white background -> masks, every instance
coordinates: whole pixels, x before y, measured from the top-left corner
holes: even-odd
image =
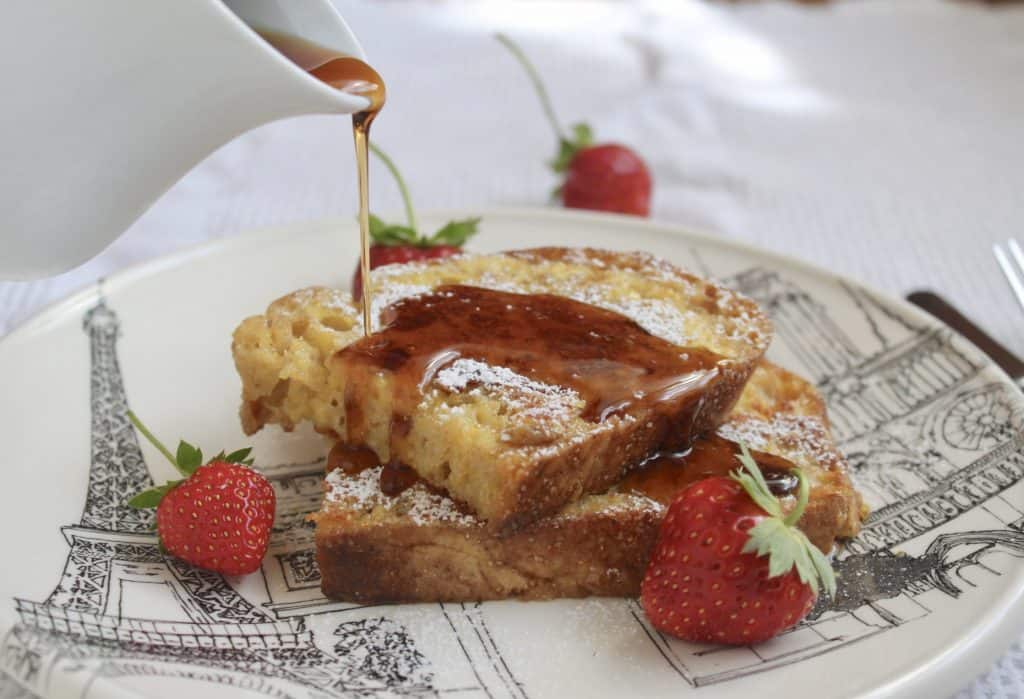
[[[991,255],[990,244],[1024,232],[1024,7],[990,7],[981,3],[921,0],[852,0],[817,6],[765,3],[715,4],[673,0],[660,3],[337,3],[389,87],[389,105],[374,127],[375,140],[400,163],[420,208],[484,209],[496,205],[541,205],[556,182],[544,164],[554,153],[555,141],[523,73],[490,33],[499,28],[516,37],[543,71],[563,121],[588,120],[599,138],[631,144],[647,159],[655,178],[653,217],[791,254],[900,295],[918,288],[937,289],[1014,351],[1024,355],[1024,313],[1016,304]],[[350,129],[345,117],[305,117],[258,128],[224,147],[192,171],[99,258],[59,278],[31,283],[0,283],[0,336],[40,308],[104,274],[170,251],[256,228],[332,216],[354,217],[356,199]],[[1018,644],[991,672],[964,692],[963,697],[1018,697],[1024,694],[1024,652]],[[378,166],[372,198],[376,212],[400,212],[398,193]]]

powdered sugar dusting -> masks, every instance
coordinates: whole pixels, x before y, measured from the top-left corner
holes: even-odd
[[[452,526],[483,527],[483,522],[472,515],[458,509],[454,501],[420,484],[416,484],[394,497],[383,494],[379,487],[381,467],[375,467],[351,476],[337,468],[326,476],[327,492],[325,498],[327,502],[368,513],[381,508],[396,516],[406,518],[418,527],[442,524]],[[659,515],[664,509],[663,505],[645,496],[632,493],[615,493],[586,496],[546,520],[546,527],[564,526],[577,519],[598,515],[613,516],[648,511]]]
[[[525,294],[538,293],[556,294],[619,313],[631,319],[652,334],[680,346],[692,346],[704,333],[707,315],[693,308],[682,308],[673,301],[640,296],[618,295],[600,283],[594,283],[594,269],[603,274],[620,268],[582,250],[572,249],[565,254],[564,262],[579,265],[578,269],[560,269],[560,276],[542,274],[527,276],[495,272],[474,263],[488,256],[467,254],[443,261],[447,266],[460,266],[459,283],[508,292]],[[374,271],[373,317],[377,319],[384,308],[402,299],[431,292],[433,284],[411,282],[419,273],[442,262],[434,260],[386,266]],[[753,319],[737,293],[715,284],[714,292],[720,306],[739,321],[731,324],[717,323],[716,335],[734,341],[750,341],[742,334],[753,326]],[[686,296],[703,296],[707,282],[684,274],[666,262],[643,254],[644,276],[651,280],[663,280],[667,285],[679,287]],[[508,255],[530,259],[529,252],[517,251]],[[629,274],[638,274],[627,265],[621,270]],[[540,266],[549,263],[541,258],[535,261]],[[628,254],[622,254],[625,261],[632,259]]]
[[[377,466],[349,476],[338,468],[326,476],[327,492],[325,498],[327,502],[341,504],[358,510],[369,511],[381,508],[406,518],[418,527],[442,522],[454,525],[480,526],[480,522],[472,516],[460,511],[452,500],[430,490],[422,484],[416,484],[394,497],[382,494],[379,484],[382,467]]]
[[[572,298],[619,313],[631,319],[649,333],[680,346],[692,345],[694,338],[686,336],[685,329],[688,324],[683,312],[674,305],[666,302],[649,299],[631,299],[612,302],[597,290],[582,290],[572,293]]]
[[[467,404],[474,405],[478,399],[498,397],[503,409],[502,431],[499,437],[500,441],[511,447],[525,447],[538,451],[546,446],[556,449],[561,447],[557,442],[566,439],[570,433],[569,427],[584,405],[582,397],[573,389],[532,380],[506,367],[490,365],[474,359],[460,358],[438,372],[434,379],[434,388],[459,397],[443,408],[454,413],[462,412]]]
[[[532,380],[505,367],[491,365],[472,359],[458,359],[440,371],[435,378],[435,383],[440,387],[451,392],[463,391],[474,384],[490,387],[510,388],[520,391],[526,391],[556,397],[572,398],[577,394],[569,389]]]
[[[717,430],[718,434],[729,440],[746,443],[751,449],[783,454],[791,461],[804,465],[814,464],[827,471],[842,465],[842,456],[838,453],[823,421],[816,417],[779,414],[768,420],[753,419],[743,416],[733,416]]]
[[[557,294],[584,303],[616,312],[634,321],[649,333],[680,346],[691,345],[694,339],[685,332],[687,325],[686,316],[671,302],[648,298],[613,298],[607,289],[589,282],[581,271],[581,275],[568,277],[553,285],[550,278],[542,276],[536,281],[516,283],[502,277],[486,274],[473,281],[474,285],[501,291],[516,293],[540,293]],[[590,266],[595,266],[591,261]]]

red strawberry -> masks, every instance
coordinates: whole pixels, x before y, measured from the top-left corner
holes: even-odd
[[[691,484],[670,505],[641,587],[641,603],[652,624],[662,631],[690,641],[746,645],[766,640],[799,622],[812,609],[820,584],[830,596],[835,592],[835,576],[826,557],[794,526],[806,507],[809,489],[806,479],[797,471],[800,484],[797,505],[788,515],[783,513],[780,502],[771,492],[745,445],[741,445],[741,469],[730,478],[714,477]]]
[[[129,411],[128,416],[136,427],[175,467],[184,477],[138,494],[127,503],[140,510],[156,506],[157,529],[161,543],[166,551],[192,565],[227,575],[241,575],[257,571],[267,550],[275,508],[275,491],[264,476],[250,468],[249,447],[226,455],[222,452],[204,465],[201,450],[181,440],[175,456]]]
[[[615,143],[580,149],[576,152],[568,166],[565,181],[562,187],[562,198],[565,207],[624,213],[647,216],[650,208],[651,178],[644,161],[627,147]]]
[[[396,181],[403,199],[407,221],[406,225],[386,223],[378,217],[370,214],[369,220],[372,243],[370,249],[370,270],[384,265],[447,257],[461,253],[463,244],[476,233],[480,218],[450,221],[431,236],[421,236],[418,231],[410,193],[395,163],[371,141],[370,148],[385,165]],[[362,296],[362,276],[358,264],[352,282],[352,295],[358,301]]]
[[[646,164],[640,156],[626,146],[618,144],[603,144],[595,145],[591,128],[585,122],[571,125],[571,137],[567,135],[556,116],[549,96],[537,71],[520,47],[504,34],[497,34],[496,38],[511,51],[527,72],[541,101],[546,116],[559,139],[558,151],[550,166],[559,175],[565,175],[563,183],[556,191],[565,207],[605,211],[644,216],[649,215],[652,179]]]

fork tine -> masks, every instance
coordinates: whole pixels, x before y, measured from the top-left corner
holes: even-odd
[[[1011,261],[1000,244],[994,244],[993,249],[996,258],[1020,305],[1024,308],[1024,282],[1021,281],[1020,274]],[[1011,239],[1008,244],[1010,251],[1020,270],[1024,270],[1024,253],[1015,240]]]

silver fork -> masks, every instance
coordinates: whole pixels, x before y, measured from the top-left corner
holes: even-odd
[[[1024,251],[1015,239],[1009,239],[1004,246],[998,243],[993,245],[993,252],[1020,305],[1024,308]]]

